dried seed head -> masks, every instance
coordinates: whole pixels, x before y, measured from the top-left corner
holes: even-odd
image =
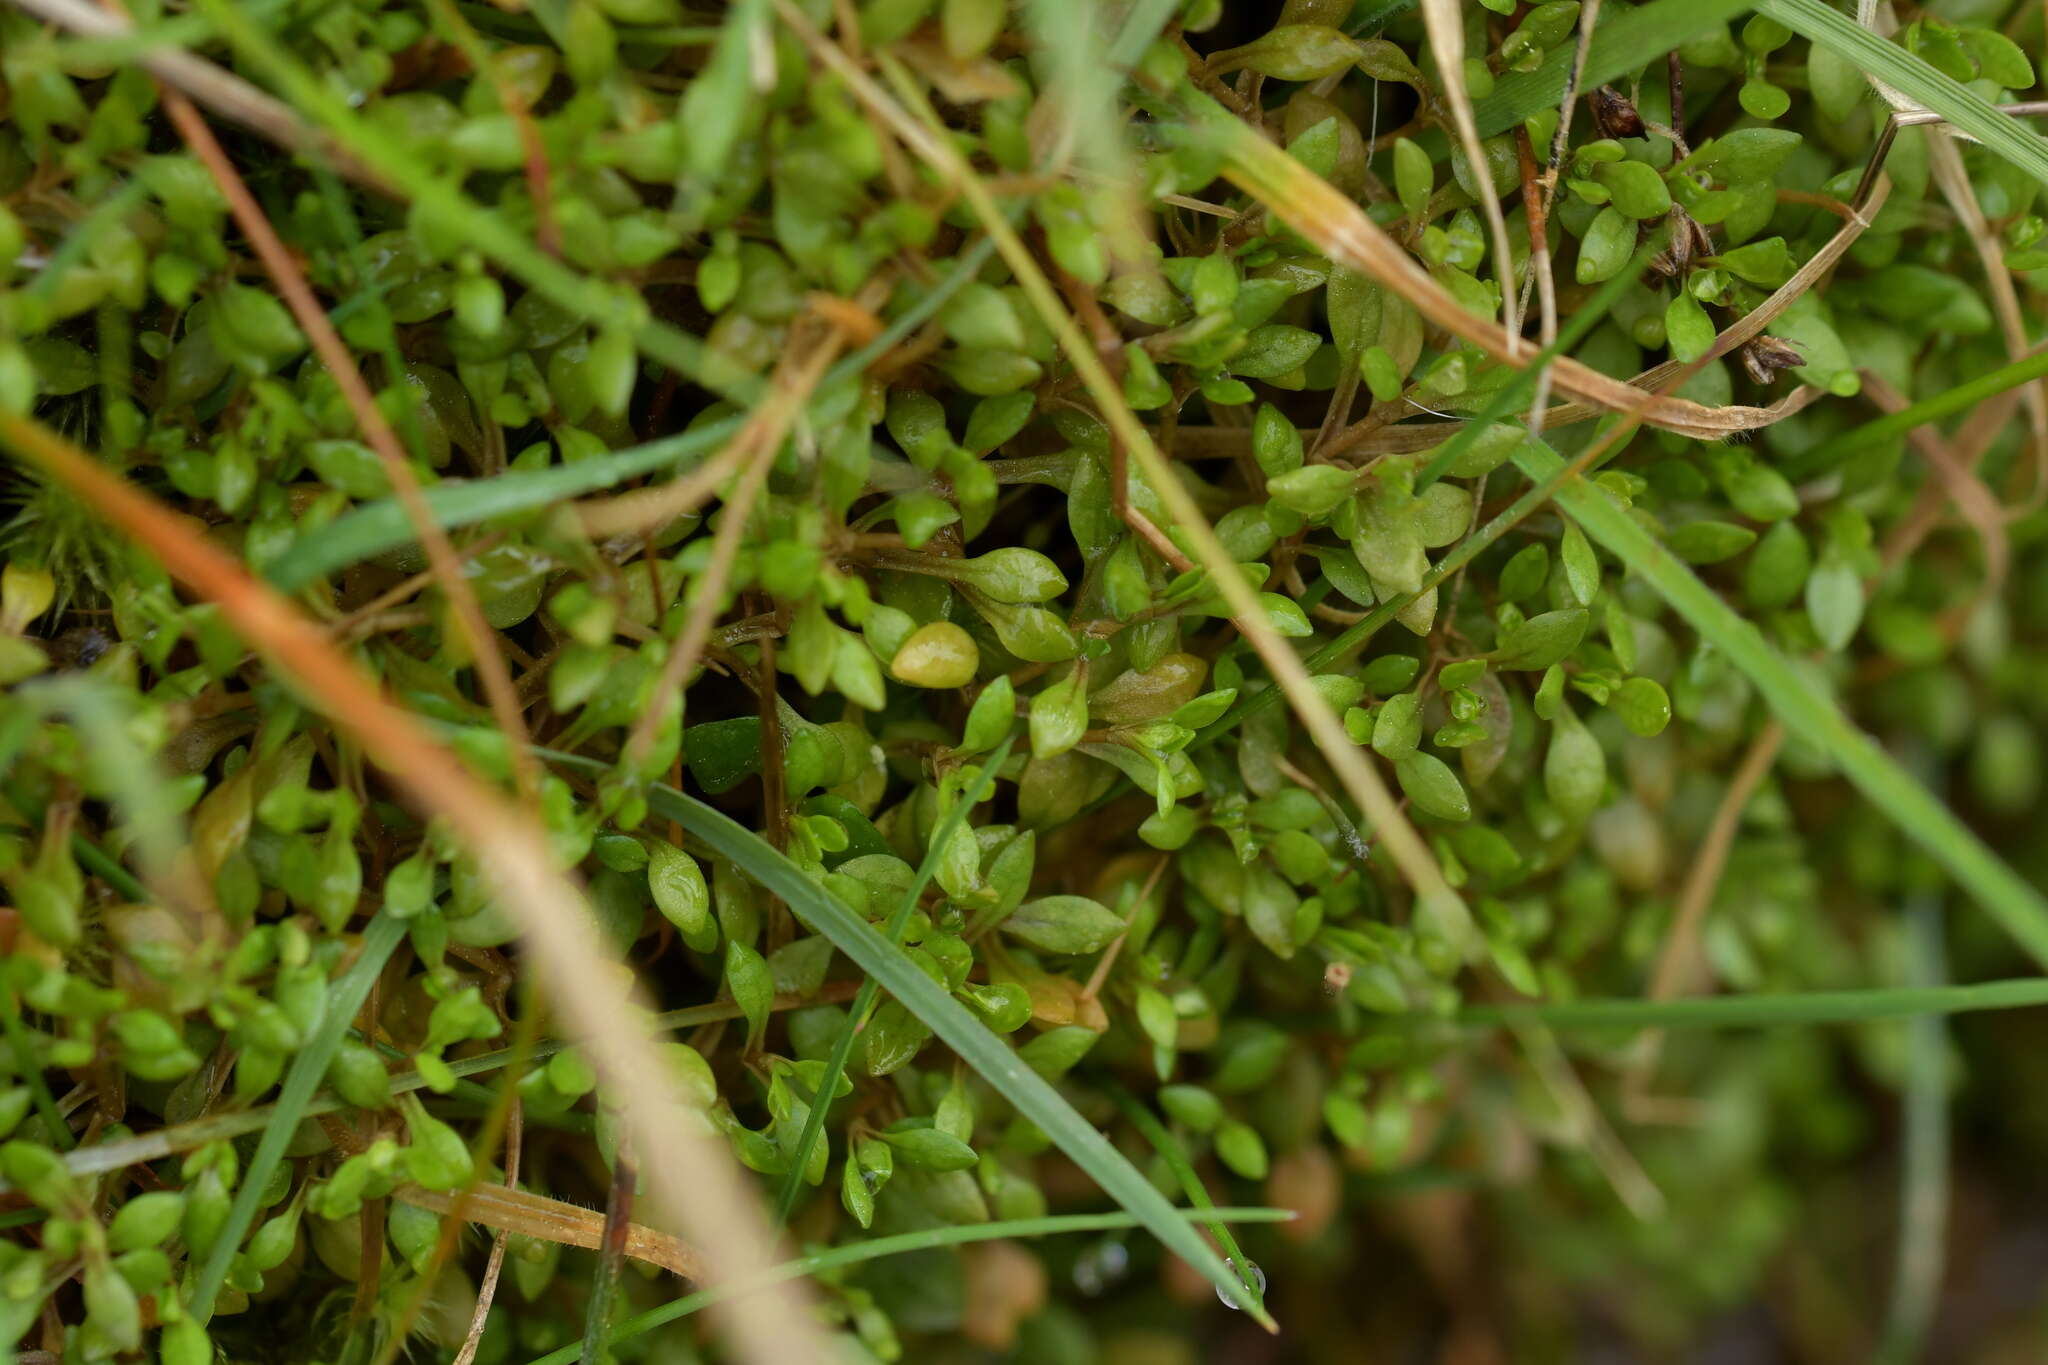
[[[1641,136],[1645,131],[1645,125],[1634,103],[1611,86],[1600,86],[1589,95],[1596,123],[1603,137],[1614,138]]]
[[[1796,347],[1781,339],[1766,335],[1756,338],[1745,345],[1741,353],[1745,370],[1754,381],[1760,384],[1772,384],[1780,372],[1805,364],[1805,357]]]

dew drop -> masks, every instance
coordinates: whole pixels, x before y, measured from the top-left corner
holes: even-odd
[[[1248,1279],[1259,1298],[1263,1300],[1267,1285],[1267,1278],[1263,1270],[1255,1263],[1247,1261],[1245,1269],[1248,1273]],[[1219,1286],[1216,1291],[1219,1301],[1232,1310],[1241,1310],[1243,1306],[1235,1297]],[[1236,1273],[1237,1267],[1233,1259],[1226,1258],[1224,1265]]]

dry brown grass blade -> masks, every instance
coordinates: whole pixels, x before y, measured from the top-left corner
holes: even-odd
[[[1997,321],[2011,360],[2020,360],[2030,349],[2026,315],[2010,271],[2005,264],[2003,247],[1998,234],[1986,218],[1953,137],[1944,132],[1933,135],[1930,155],[1932,175],[1966,230],[1983,269]],[[2037,469],[2048,468],[2048,380],[2033,380],[2017,390],[2027,414],[2030,453]]]
[[[1467,905],[1445,879],[1433,854],[1392,796],[1380,775],[1346,734],[1332,709],[1315,689],[1299,657],[1271,627],[1258,600],[1190,494],[1153,443],[1089,341],[1062,305],[1045,273],[973,170],[950,141],[909,113],[787,0],[776,0],[781,19],[901,141],[959,191],[980,220],[1030,302],[1043,319],[1101,411],[1114,439],[1122,444],[1157,492],[1230,608],[1234,622],[1254,648],[1416,894],[1419,913],[1465,953],[1479,949]],[[898,89],[908,99],[916,94],[902,77]]]
[[[1487,224],[1501,296],[1503,335],[1514,355],[1526,348],[1521,333],[1519,300],[1510,241],[1500,203],[1500,187],[1493,186],[1465,80],[1465,22],[1461,0],[1423,0],[1420,6],[1444,101],[1451,114],[1457,140],[1467,160],[1473,178],[1493,191],[1479,195],[1481,212]]]
[[[480,1283],[469,1329],[452,1365],[472,1365],[485,1331],[501,1274],[510,1232],[501,1229],[493,1240],[484,1275]],[[517,1101],[513,1100],[508,1115],[504,1164],[506,1189],[515,1191],[519,1177],[523,1130],[523,1113]],[[465,1198],[465,1213],[469,1204]]]
[[[1628,386],[1645,391],[1661,389],[1706,362],[1730,354],[1756,337],[1831,271],[1866,229],[1887,200],[1891,182],[1881,175],[1873,177],[1841,228],[1777,290],[1721,332],[1701,359],[1693,362],[1665,361],[1629,379]],[[1329,457],[1356,450],[1362,453],[1406,453],[1427,449],[1446,441],[1464,424],[1459,421],[1384,425],[1401,416],[1402,400],[1396,400],[1391,414],[1378,412],[1331,438],[1324,451]],[[1609,409],[1593,404],[1573,403],[1547,408],[1534,428],[1539,430],[1592,420]],[[1820,390],[1804,385],[1765,409],[1743,409],[1766,414],[1765,426],[1803,409],[1821,396]]]
[[[717,1251],[705,1270],[718,1281],[755,1276],[773,1265],[773,1245],[751,1186],[722,1143],[703,1138],[685,1121],[686,1105],[602,949],[580,892],[551,859],[546,834],[535,821],[472,773],[414,717],[387,700],[368,677],[334,648],[322,628],[167,509],[34,420],[0,414],[0,443],[60,483],[150,553],[172,576],[220,606],[229,625],[264,652],[305,698],[349,733],[423,814],[441,818],[480,866],[500,901],[515,915],[552,1010],[617,1093],[629,1099],[624,1115],[638,1150],[647,1154],[656,1203],[684,1234]],[[800,1290],[791,1282],[765,1298],[748,1296],[723,1307],[738,1355],[756,1365],[826,1359],[826,1349]]]
[[[1509,364],[1525,364],[1535,352],[1510,339],[1500,324],[1469,312],[1354,202],[1281,150],[1243,126],[1212,119],[1227,155],[1224,175],[1256,198],[1337,263],[1372,278],[1406,299],[1430,322]],[[1784,414],[1778,408],[1712,407],[1677,398],[1650,394],[1628,382],[1610,377],[1572,358],[1559,356],[1551,365],[1554,387],[1597,411],[1633,414],[1647,424],[1703,440],[1717,440],[1769,425]]]
[[[589,1250],[601,1249],[606,1228],[606,1216],[573,1204],[521,1190],[497,1186],[482,1186],[460,1196],[407,1186],[393,1193],[397,1201],[502,1231]],[[705,1260],[697,1250],[677,1238],[636,1223],[627,1224],[625,1255],[695,1281],[704,1278]]]
[[[175,88],[216,113],[292,151],[318,160],[352,181],[383,194],[396,196],[391,186],[372,169],[344,151],[285,104],[222,68],[174,47],[166,46],[148,50],[137,58],[137,63],[166,85]],[[134,27],[125,16],[97,7],[88,0],[7,0],[16,8],[68,31],[85,36],[114,37],[128,35]]]
[[[1985,560],[1985,581],[1977,594],[1981,598],[1998,592],[2009,574],[2011,551],[2004,507],[1976,473],[1972,461],[1931,426],[1921,426],[1909,436],[1935,474],[1935,482],[1982,541]],[[1889,415],[1909,407],[1911,401],[1878,375],[1864,371],[1864,394],[1873,405]]]
[[[434,578],[457,618],[468,644],[494,720],[507,737],[514,774],[524,799],[537,800],[539,772],[517,693],[495,633],[487,622],[450,538],[433,516],[405,450],[344,343],[302,272],[195,105],[176,90],[161,88],[162,103],[173,124],[220,188],[235,218],[322,364],[341,392],[423,546]]]

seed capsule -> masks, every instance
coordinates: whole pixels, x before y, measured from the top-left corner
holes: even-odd
[[[952,622],[930,622],[912,633],[892,659],[889,672],[898,680],[912,686],[934,689],[948,689],[964,686],[973,680],[979,663],[978,647],[964,629]]]

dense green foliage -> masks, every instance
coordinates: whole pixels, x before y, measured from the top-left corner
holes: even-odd
[[[128,6],[145,38],[82,37],[0,6],[0,411],[82,446],[295,602],[480,773],[531,801],[605,940],[668,1016],[664,1057],[787,1226],[849,1360],[1218,1360],[1259,1329],[1153,1241],[1096,1129],[1170,1200],[1294,1209],[1293,1223],[1212,1228],[1235,1268],[1256,1261],[1288,1358],[1590,1358],[1597,1344],[1663,1359],[1745,1306],[1794,1299],[1772,1331],[1818,1360],[1856,1358],[1930,1283],[1884,1258],[1944,1231],[1894,1218],[1894,1182],[1939,1202],[1950,1059],[1940,1027],[1888,1015],[2036,1003],[2038,991],[1887,993],[2024,972],[2048,938],[2037,837],[2048,603],[2048,417],[2029,405],[2048,269],[2040,138],[1990,109],[2035,89],[2040,6],[1948,0],[1903,14],[1877,65],[1808,1],[1604,3],[1577,88],[1578,2],[1465,5],[1462,80],[1444,81],[1423,12],[1402,0],[799,0],[686,10],[679,0],[201,0]],[[505,906],[447,820],[413,807],[227,616],[38,464],[8,466],[0,605],[0,1178],[0,1342],[80,1361],[451,1359],[469,1332],[496,1222],[444,1227],[445,1194],[502,1182],[512,1112],[527,1192],[474,1359],[516,1363],[604,1336],[617,1360],[725,1358],[713,1332],[631,1319],[689,1292],[658,1264],[567,1246],[568,1203],[637,1217],[614,1087],[556,1033]],[[175,47],[285,100],[221,140],[403,442],[492,638],[467,633],[361,420],[142,62]],[[1534,436],[1535,373],[1417,307],[1420,289],[1621,380],[1747,417],[1720,443],[1554,398]],[[1425,898],[1260,658],[1277,638],[1395,796],[1451,891]],[[1403,289],[1365,273],[1232,141],[1243,124],[1359,206],[1419,269]],[[1258,597],[1264,621],[1234,619],[1206,551],[1113,428],[1133,411]],[[1988,1025],[1969,1102],[2038,1138],[2044,1121]],[[1902,129],[1865,72],[1989,123],[1983,142]],[[1630,1000],[1723,992],[1777,1032],[1645,1032],[1720,1016]],[[1117,1208],[1086,1231],[965,1245],[976,1225]],[[539,765],[499,725],[482,660],[503,658]],[[1110,411],[1063,338],[1074,327],[1123,395]],[[902,945],[861,969],[862,921]],[[1738,346],[1715,340],[1761,306],[1773,321]],[[1897,1138],[1900,1095],[1933,1127]]]

